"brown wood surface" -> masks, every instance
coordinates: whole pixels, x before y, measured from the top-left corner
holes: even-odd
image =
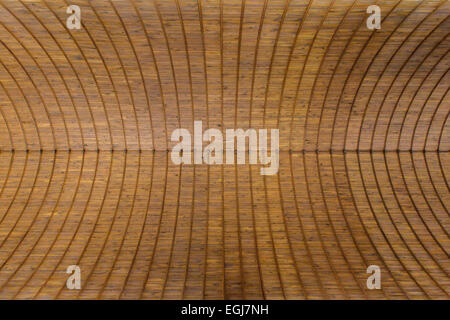
[[[449,181],[450,177],[449,64],[450,1],[300,0],[41,0],[0,0],[0,299],[450,299]],[[172,130],[182,127],[193,131],[194,120],[203,120],[203,128],[280,128],[280,167],[277,175],[261,176],[259,165],[174,165],[170,158]],[[66,29],[66,7],[72,3],[81,6],[81,30]],[[382,272],[382,289],[370,291],[366,286],[368,265],[378,265]],[[381,30],[371,31],[366,26],[368,5],[380,5],[382,16]],[[82,290],[66,289],[68,265],[81,266]]]

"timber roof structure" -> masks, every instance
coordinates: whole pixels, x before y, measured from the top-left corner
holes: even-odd
[[[449,1],[295,0],[0,0],[0,299],[448,299],[450,294],[449,185],[450,174]],[[279,129],[279,169],[276,175],[260,175],[260,164],[176,165],[171,161],[171,132],[180,127],[193,132],[194,121],[202,121],[204,128]],[[81,290],[68,290],[66,269],[73,264],[81,269]],[[381,268],[381,290],[369,290],[366,285],[369,265]],[[381,10],[381,29],[369,30],[367,6],[378,5]],[[80,7],[80,29],[70,29],[67,24],[69,5]]]

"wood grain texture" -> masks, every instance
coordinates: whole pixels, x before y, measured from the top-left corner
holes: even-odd
[[[449,185],[450,173],[449,95],[450,1],[288,0],[0,0],[0,299],[450,299]],[[280,167],[277,175],[261,176],[259,165],[174,165],[170,158],[172,130],[182,127],[192,131],[195,120],[203,120],[203,128],[280,128]],[[66,7],[71,4],[81,6],[81,30],[66,29]],[[67,266],[79,265],[82,272],[82,290],[67,290]],[[367,266],[378,265],[382,271],[382,290],[367,290]],[[366,29],[367,6],[380,5],[382,16],[381,30]]]

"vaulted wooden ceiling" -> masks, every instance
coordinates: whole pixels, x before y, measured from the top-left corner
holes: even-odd
[[[215,299],[419,298],[448,299],[450,293],[449,228],[450,104],[449,95],[450,1],[260,0],[84,0],[0,0],[0,299],[48,298]],[[171,133],[178,128],[193,130],[194,120],[202,120],[204,128],[278,128],[280,132],[280,169],[276,176],[260,176],[259,165],[175,165],[170,161]],[[66,289],[68,265],[79,265],[82,272],[82,290]],[[382,289],[367,290],[367,266],[376,265],[382,269]],[[381,29],[368,30],[366,7],[375,4],[381,8]],[[66,27],[68,5],[81,7],[81,28],[70,30]]]

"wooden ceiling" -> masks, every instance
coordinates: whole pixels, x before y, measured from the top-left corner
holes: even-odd
[[[265,299],[448,299],[450,294],[449,184],[450,172],[449,95],[450,1],[260,0],[72,0],[0,0],[0,299]],[[202,120],[204,128],[278,128],[280,132],[280,169],[276,176],[260,176],[259,165],[175,165],[170,161],[171,133],[179,127],[193,131],[194,120]],[[366,286],[368,265],[378,265],[382,271],[382,289],[369,291]],[[66,289],[68,265],[81,266],[82,290]],[[382,9],[381,29],[368,30],[366,7],[376,4]],[[70,30],[66,27],[68,5],[81,7],[81,28]]]

